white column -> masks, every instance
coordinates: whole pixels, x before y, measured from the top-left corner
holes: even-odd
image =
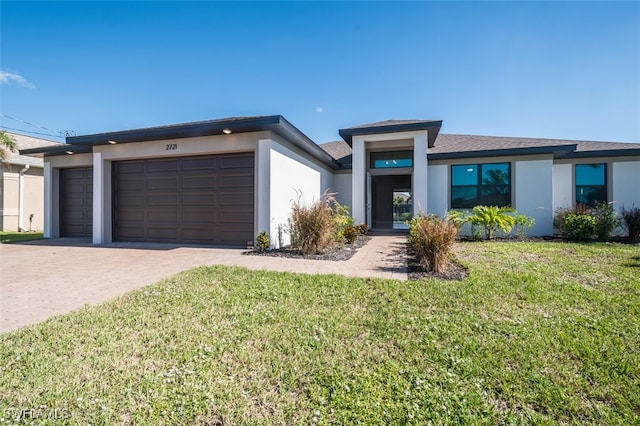
[[[104,242],[104,216],[103,211],[104,189],[104,179],[102,153],[98,152],[94,152],[93,155],[93,222],[93,236],[92,240],[93,244],[100,244]]]
[[[51,164],[50,162],[45,162],[44,165],[44,238],[53,238],[53,176]]]
[[[417,214],[421,212],[427,214],[428,210],[427,202],[428,198],[428,177],[427,156],[428,134],[426,130],[414,136],[413,159],[414,166],[413,167],[413,215]]]
[[[367,218],[366,201],[366,172],[367,168],[366,159],[365,141],[362,137],[354,136],[352,142],[352,215],[356,223],[366,223]],[[371,222],[366,224],[371,227]]]
[[[256,153],[255,190],[255,219],[254,236],[263,231],[269,231],[273,244],[273,239],[274,235],[270,228],[271,222],[270,218],[271,184],[271,148],[273,141],[269,139],[262,139],[258,141]]]

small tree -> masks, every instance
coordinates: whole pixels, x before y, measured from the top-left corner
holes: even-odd
[[[604,241],[608,239],[613,232],[620,224],[620,219],[612,204],[613,203],[601,202],[597,202],[595,210],[596,226],[596,235],[599,240]]]
[[[468,218],[469,222],[473,225],[481,226],[484,230],[486,239],[491,239],[498,230],[507,233],[511,232],[515,223],[515,218],[508,213],[515,213],[514,209],[510,207],[484,206],[477,206],[473,208],[472,214]]]
[[[9,155],[8,152],[17,152],[17,143],[14,137],[4,131],[0,131],[0,161],[5,162],[8,158]]]

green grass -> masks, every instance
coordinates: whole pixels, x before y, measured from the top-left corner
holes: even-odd
[[[425,424],[639,424],[640,416],[640,252],[638,246],[614,244],[485,242],[458,244],[457,258],[470,269],[470,278],[459,282],[429,280],[410,282],[252,271],[229,267],[204,267],[191,270],[97,307],[91,307],[0,336],[0,415],[41,408],[29,414],[45,424],[58,414],[67,424]]]
[[[0,231],[0,243],[9,243],[14,242],[27,241],[38,240],[43,239],[43,232],[22,232],[4,231]]]

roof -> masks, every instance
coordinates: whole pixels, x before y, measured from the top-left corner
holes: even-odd
[[[7,163],[24,166],[25,165],[36,167],[43,167],[43,160],[39,158],[35,158],[31,156],[21,155],[21,150],[32,149],[39,149],[44,148],[64,146],[64,143],[34,137],[6,131],[4,132],[15,139],[18,150],[18,152],[12,152],[8,151]]]
[[[93,146],[113,144],[114,143],[121,144],[159,140],[167,140],[206,136],[263,131],[272,131],[333,169],[340,168],[339,163],[302,132],[280,115],[266,116],[235,117],[144,128],[70,137],[66,138],[67,144],[60,147],[47,148],[21,151],[23,154],[48,156],[63,155],[68,151],[74,153],[91,152]]]
[[[338,130],[340,135],[351,147],[353,135],[354,136],[411,131],[428,130],[436,130],[428,133],[428,146],[432,147],[442,124],[442,120],[387,120],[361,125]]]
[[[428,151],[429,159],[451,159],[470,158],[511,155],[525,155],[546,153],[553,154],[555,158],[577,158],[627,156],[640,156],[640,144],[632,143],[563,140],[557,139],[502,137],[470,135],[439,134],[433,146]],[[345,167],[351,167],[351,147],[344,141],[337,141],[319,145]]]

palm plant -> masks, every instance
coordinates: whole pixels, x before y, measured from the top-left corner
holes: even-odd
[[[14,138],[9,134],[4,131],[0,131],[0,161],[6,161],[8,157],[8,152],[16,152],[17,148],[17,144]]]
[[[467,220],[473,225],[481,226],[485,230],[485,239],[491,239],[499,229],[504,233],[510,233],[515,223],[515,218],[509,213],[515,213],[514,209],[510,207],[484,206],[476,206]]]

